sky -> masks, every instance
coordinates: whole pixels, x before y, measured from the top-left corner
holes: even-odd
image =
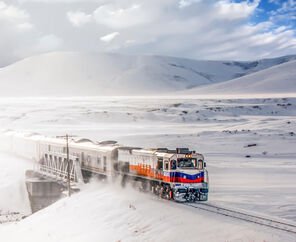
[[[66,51],[111,52],[127,54],[163,55],[206,60],[251,60],[296,54],[296,0],[239,0],[235,1],[227,0],[0,0],[0,66],[4,66],[27,57],[53,51]]]

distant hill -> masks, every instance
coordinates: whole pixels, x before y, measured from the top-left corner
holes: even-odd
[[[194,88],[184,93],[189,94],[261,94],[292,93],[296,93],[296,60],[294,60],[289,62],[271,67],[267,69],[253,73],[243,77],[224,82],[206,86]]]
[[[249,62],[225,61],[202,61],[178,58],[157,56],[141,56],[95,53],[64,52],[54,52],[28,58],[8,66],[0,69],[0,96],[65,96],[114,95],[134,95],[157,94],[166,93],[190,89],[203,85],[215,84],[236,78],[296,59],[296,56],[288,56],[272,59],[268,59]]]

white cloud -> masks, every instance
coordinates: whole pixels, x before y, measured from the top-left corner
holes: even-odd
[[[232,20],[236,19],[240,19],[249,17],[255,10],[259,4],[260,0],[255,0],[254,2],[250,3],[249,1],[245,1],[238,3],[233,2],[228,0],[223,0],[225,1],[218,1],[216,4],[217,12],[217,16],[223,18]]]
[[[92,15],[87,14],[81,11],[76,11],[74,12],[70,11],[68,12],[67,13],[67,17],[70,22],[76,27],[79,27],[91,21],[92,19]]]
[[[290,11],[295,10],[296,6],[296,1],[294,0],[288,0],[284,2],[283,1],[281,9],[278,10],[280,11]]]
[[[52,34],[44,36],[38,39],[38,43],[37,50],[41,52],[45,52],[54,51],[58,49],[62,45],[63,41],[59,38],[56,36]]]
[[[22,31],[26,31],[32,29],[33,27],[33,25],[32,24],[27,22],[28,23],[25,22],[23,23],[21,23],[17,25],[17,28]]]
[[[16,7],[12,5],[6,3],[0,0],[0,51],[1,55],[0,62],[0,66],[4,65],[13,61],[24,55],[21,54],[29,49],[27,45],[32,41],[31,34],[32,34],[33,26],[30,21],[30,17],[28,13],[24,10]]]
[[[233,59],[240,60],[257,59],[263,56],[269,57],[295,53],[296,44],[295,31],[291,26],[286,26],[277,22],[280,18],[293,17],[293,11],[288,12],[275,12],[273,17],[265,22],[251,24],[250,20],[258,11],[259,0],[228,1],[224,0],[141,0],[100,0],[96,3],[88,0],[80,0],[72,4],[73,0],[52,0],[55,4],[48,4],[49,0],[33,0],[41,2],[37,4],[23,4],[21,8],[0,1],[0,35],[6,38],[0,38],[0,50],[2,59],[9,60],[16,57],[20,58],[32,54],[53,50],[82,51],[114,51],[131,54],[152,54],[176,56],[199,59]],[[292,9],[295,1],[289,0],[279,9]],[[47,20],[52,17],[51,21]]]
[[[62,40],[58,38],[51,34],[45,34],[41,31],[37,29],[35,24],[33,24],[31,16],[27,10],[17,6],[0,1],[0,51],[1,55],[0,62],[0,67],[11,63],[17,60],[46,51],[50,51],[55,50],[60,46],[61,46]]]
[[[114,29],[119,28],[117,29],[125,28],[134,27],[150,21],[148,14],[142,7],[141,5],[135,4],[132,5],[127,7],[122,7],[118,5],[114,4],[109,4],[101,6],[94,11],[94,18],[97,23]]]
[[[104,42],[109,42],[115,38],[115,37],[119,35],[119,32],[114,32],[112,33],[111,33],[107,35],[101,37],[100,40]]]
[[[268,0],[269,3],[273,3],[279,5],[280,5],[280,1],[282,0]]]
[[[28,29],[32,28],[32,24],[29,21],[29,14],[25,11],[12,5],[9,5],[2,1],[0,1],[0,21],[6,21],[12,24],[16,27],[18,27],[21,29]]]
[[[194,3],[197,3],[203,1],[201,0],[180,0],[178,4],[179,8],[183,8],[188,7]]]
[[[83,2],[83,3],[87,2],[91,2],[100,3],[103,1],[101,0],[16,0],[20,3],[34,2],[41,3],[50,3],[48,4],[55,3],[79,3]]]
[[[284,31],[288,28],[285,26],[281,26],[275,29],[275,33],[279,33]]]

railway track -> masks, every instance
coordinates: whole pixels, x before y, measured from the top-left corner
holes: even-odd
[[[186,205],[194,208],[214,213],[242,220],[260,225],[266,226],[274,229],[281,230],[287,232],[292,233],[296,235],[296,225],[291,223],[284,222],[275,220],[275,219],[266,218],[261,216],[249,214],[245,212],[238,211],[227,208],[225,208],[210,204],[206,203],[188,203]]]

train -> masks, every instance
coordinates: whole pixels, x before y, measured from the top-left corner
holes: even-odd
[[[141,185],[141,189],[150,191],[162,197],[180,202],[184,202],[207,201],[209,190],[209,178],[205,160],[203,155],[185,148],[176,148],[174,151],[167,148],[146,148],[123,146],[112,140],[98,142],[83,138],[76,139],[70,138],[68,144],[69,155],[76,158],[80,165],[83,179],[87,180],[90,176],[97,176],[101,178],[113,180],[120,179],[122,185],[129,181],[133,181]],[[65,139],[57,137],[51,137],[45,136],[35,133],[27,133],[8,130],[0,134],[1,147],[25,158],[30,159],[38,163],[42,163],[45,155],[49,153],[62,154],[66,153]]]

